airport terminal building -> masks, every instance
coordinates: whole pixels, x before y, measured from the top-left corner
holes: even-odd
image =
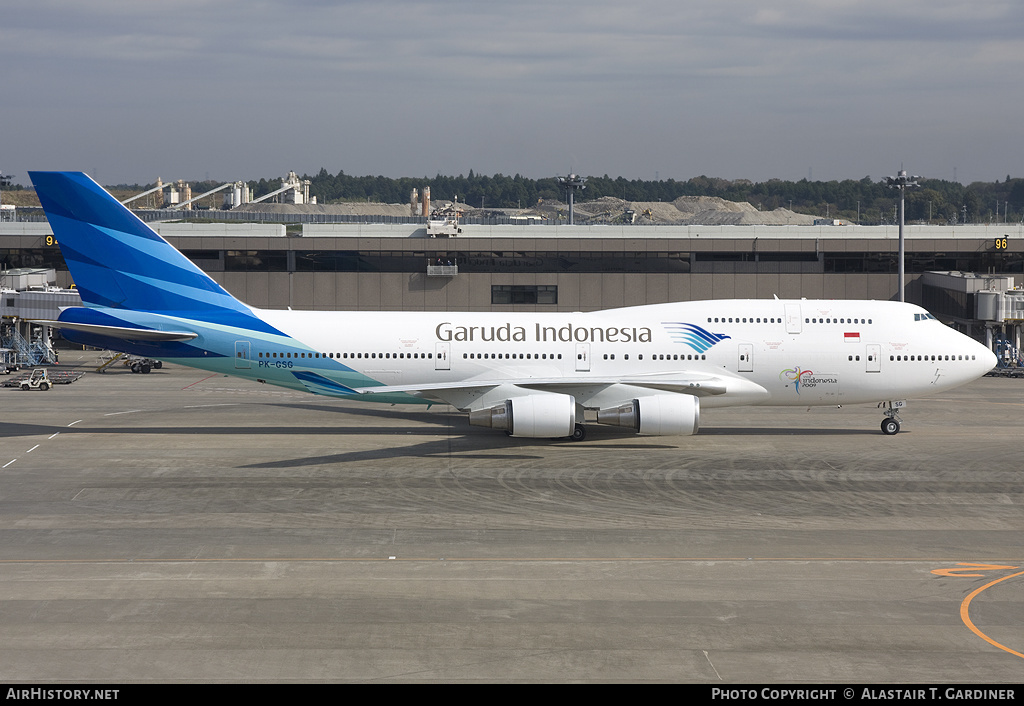
[[[730,298],[897,299],[898,231],[897,226],[766,226],[626,225],[622,226],[462,225],[456,237],[429,237],[423,223],[306,223],[289,225],[265,223],[155,223],[154,228],[235,296],[255,307],[330,310],[584,311],[675,301]],[[977,291],[1012,289],[1024,274],[1024,227],[1020,224],[906,227],[906,298],[982,339],[984,322],[977,317]],[[0,223],[0,268],[54,268],[58,286],[69,287],[72,281],[47,223]],[[944,283],[925,272],[973,273]]]

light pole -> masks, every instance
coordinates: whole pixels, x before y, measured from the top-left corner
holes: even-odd
[[[0,194],[2,194],[2,189],[10,186],[12,179],[12,175],[5,176],[0,172]],[[3,214],[0,210],[0,220],[3,220]],[[2,205],[2,198],[0,198],[0,205]]]
[[[585,179],[575,174],[570,173],[567,177],[557,177],[559,184],[568,190],[569,221],[569,225],[574,225],[573,205],[574,203],[574,191],[578,189],[580,190],[585,189]]]
[[[905,276],[905,248],[904,229],[905,191],[907,187],[916,187],[920,185],[915,181],[921,177],[915,176],[908,177],[906,171],[901,169],[896,177],[886,177],[885,181],[888,188],[895,188],[899,190],[899,231],[898,286],[899,302],[905,302],[904,284]]]

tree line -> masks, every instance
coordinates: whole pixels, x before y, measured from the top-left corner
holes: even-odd
[[[614,178],[607,175],[586,177],[586,189],[575,194],[577,204],[607,196],[633,201],[670,202],[682,196],[709,196],[737,202],[748,202],[762,210],[785,208],[801,213],[823,216],[869,225],[897,222],[898,191],[887,187],[884,181],[865,177],[859,180],[821,181],[772,179],[760,182],[699,176],[683,181]],[[333,175],[323,168],[316,175],[302,175],[311,182],[310,193],[321,203],[360,201],[387,203],[408,203],[412,190],[430,186],[432,201],[457,199],[473,208],[494,209],[530,208],[542,201],[564,202],[568,198],[555,177],[535,179],[519,175],[480,175],[471,170],[468,175],[423,177],[352,176],[340,171]],[[947,223],[1024,222],[1024,179],[1007,176],[1006,181],[976,182],[966,185],[948,180],[920,178],[920,187],[906,189],[906,222]],[[281,187],[280,178],[252,180],[248,182],[257,198]],[[193,193],[201,193],[220,184],[212,181],[192,183]],[[112,188],[143,190],[145,186],[122,184]],[[21,189],[20,185],[11,185],[8,189]]]
[[[605,175],[587,177],[586,189],[575,194],[577,204],[607,196],[633,201],[673,201],[682,196],[705,196],[749,203],[765,211],[780,208],[867,224],[895,223],[898,192],[871,178],[837,181],[731,180],[701,176],[684,181],[627,179]],[[476,208],[530,208],[541,200],[564,201],[568,198],[555,177],[534,179],[518,175],[478,175],[471,170],[468,175],[394,179],[381,176],[350,176],[341,171],[333,175],[323,168],[315,175],[302,177],[311,181],[310,191],[323,203],[347,201],[408,202],[412,190],[430,186],[432,200],[458,200]],[[936,223],[1021,221],[1024,216],[1024,179],[1007,177],[1006,181],[978,182],[967,185],[940,179],[919,179],[920,187],[906,189],[905,220]],[[280,187],[278,180],[261,180],[252,184],[258,195]]]

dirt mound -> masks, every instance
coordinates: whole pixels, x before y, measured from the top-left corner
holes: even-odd
[[[812,225],[815,217],[796,213],[786,209],[777,209],[773,211],[760,211],[748,202],[735,202],[715,197],[703,197],[683,196],[672,202],[634,202],[612,197],[604,197],[574,205],[574,219],[577,224],[596,223],[672,224],[681,225],[782,225],[791,224]],[[567,218],[568,205],[558,202],[547,202],[529,211],[553,220]]]

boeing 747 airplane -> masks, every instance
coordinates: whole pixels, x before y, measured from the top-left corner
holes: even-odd
[[[659,304],[584,313],[338,312],[260,310],[241,303],[83,173],[34,171],[30,176],[85,306],[65,309],[55,323],[71,341],[333,397],[382,403],[447,403],[468,414],[470,424],[500,430],[517,437],[584,439],[584,410],[596,411],[596,423],[625,427],[647,435],[691,435],[698,431],[700,408],[744,405],[808,406],[877,403],[885,410],[880,429],[889,436],[900,431],[899,411],[907,398],[940,392],[974,380],[994,366],[996,357],[984,346],[942,324],[919,306],[886,301],[724,300]]]

